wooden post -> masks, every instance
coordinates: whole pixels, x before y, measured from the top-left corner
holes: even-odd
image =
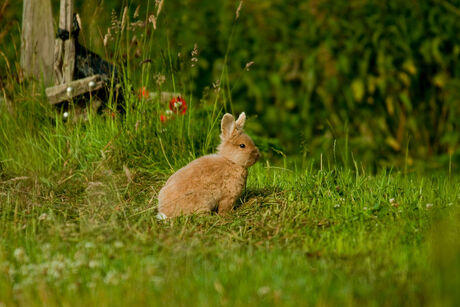
[[[52,12],[50,0],[23,0],[23,7],[22,35],[21,48],[21,66],[25,76],[32,76],[38,80],[42,80],[47,84],[52,83],[53,71],[53,44],[54,34]]]
[[[72,81],[75,67],[75,38],[72,34],[73,26],[73,0],[61,0],[60,7],[60,11],[59,28],[62,30],[67,31],[69,35],[68,39],[63,39],[57,36],[55,43],[54,63],[55,81],[56,85],[67,83]]]
[[[95,75],[85,78],[77,80],[73,80],[75,67],[76,55],[75,45],[77,39],[72,32],[74,29],[73,25],[74,21],[73,14],[73,0],[61,0],[60,5],[60,10],[59,27],[55,43],[54,62],[55,86],[46,88],[46,94],[50,103],[55,104],[65,101],[69,101],[80,95],[101,89],[105,84],[100,75]]]

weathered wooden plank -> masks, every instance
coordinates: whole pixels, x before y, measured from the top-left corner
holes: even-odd
[[[64,84],[54,86],[46,89],[46,94],[48,98],[50,104],[56,104],[60,102],[70,100],[77,96],[93,91],[100,89],[105,85],[100,75],[95,75],[86,78],[64,83]]]
[[[75,65],[75,39],[72,35],[73,27],[73,0],[61,0],[61,6],[62,6],[64,2],[65,10],[64,15],[61,7],[60,17],[60,27],[69,31],[70,35],[69,39],[65,41],[64,46],[65,54],[64,52],[63,67],[63,74],[65,83],[72,81],[74,73]]]
[[[55,84],[60,84],[64,83],[64,79],[62,69],[63,61],[64,43],[61,39],[57,39],[55,40],[54,61],[54,70]]]
[[[39,80],[43,80],[46,85],[52,83],[53,75],[53,44],[54,34],[52,12],[50,0],[23,0],[23,7],[22,29],[21,52],[21,67],[26,76],[32,76]]]
[[[63,84],[72,81],[75,67],[75,39],[72,35],[73,25],[73,0],[61,0],[60,7],[60,11],[59,28],[67,31],[70,35],[69,39],[63,40],[58,37],[55,42],[54,59],[55,84]]]

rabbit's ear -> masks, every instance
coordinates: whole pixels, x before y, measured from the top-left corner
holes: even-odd
[[[235,120],[233,116],[231,114],[227,113],[223,116],[221,123],[221,128],[222,132],[221,137],[222,139],[226,139],[230,137],[232,134],[235,128]]]
[[[243,130],[244,125],[246,120],[246,116],[244,112],[242,112],[239,116],[237,120],[236,121],[236,127],[241,130]]]

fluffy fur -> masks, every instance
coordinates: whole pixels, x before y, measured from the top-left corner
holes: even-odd
[[[244,111],[236,121],[232,115],[227,113],[223,117],[221,123],[221,143],[216,154],[209,155],[198,158],[176,172],[168,179],[165,185],[160,191],[158,199],[158,217],[162,219],[174,217],[183,214],[209,212],[217,209],[218,214],[224,214],[232,209],[235,202],[241,194],[245,186],[249,167],[256,163],[260,155],[259,151],[250,137],[243,132],[246,117]]]

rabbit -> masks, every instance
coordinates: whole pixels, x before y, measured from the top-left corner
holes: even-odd
[[[248,168],[257,162],[260,156],[260,152],[250,137],[242,131],[247,117],[243,111],[235,122],[235,117],[228,113],[224,115],[221,121],[221,142],[217,149],[217,153],[201,157],[193,161],[173,174],[159,192],[158,201],[158,219],[172,218],[184,214],[210,212],[217,209],[218,214],[222,215],[230,211],[245,187],[248,174]]]

